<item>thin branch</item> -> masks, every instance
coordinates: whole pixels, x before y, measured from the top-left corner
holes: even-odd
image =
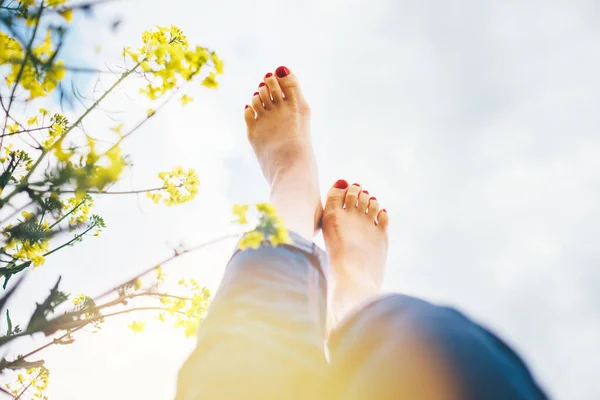
[[[100,194],[119,195],[136,194],[149,192],[158,191],[165,189],[167,188],[163,186],[164,187],[160,187],[148,189],[144,189],[128,191],[104,191],[90,190],[86,191],[86,193],[91,194]],[[60,192],[63,193],[74,193],[77,191],[71,190],[64,190]],[[183,185],[177,185],[177,187],[181,187]]]
[[[149,268],[126,281],[99,295],[94,298],[95,301],[104,297],[114,292],[119,288],[129,283],[150,273],[155,270],[162,265],[168,264],[175,259],[185,254],[197,251],[210,245],[229,239],[239,236],[238,234],[228,234],[220,237],[187,249],[180,251],[175,251],[174,255],[171,256],[165,259],[161,262],[154,265],[153,267]]]
[[[46,126],[37,128],[27,129],[22,130],[9,133],[5,133],[0,135],[0,138],[5,137],[11,136],[23,133],[27,133],[49,129],[53,126],[51,124],[50,126]]]

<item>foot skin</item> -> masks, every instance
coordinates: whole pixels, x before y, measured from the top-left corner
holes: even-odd
[[[251,105],[246,105],[244,115],[247,126],[248,138],[253,148],[263,173],[271,188],[270,200],[287,227],[311,241],[317,231],[322,213],[322,206],[319,191],[317,167],[310,137],[310,109],[302,93],[297,78],[287,67],[278,67],[274,74],[268,73],[252,98]]]
[[[386,209],[380,209],[378,201],[357,184],[349,185],[345,180],[338,180],[328,193],[322,219],[323,234],[330,260],[331,275],[331,305],[334,322],[338,321],[350,310],[367,299],[379,293],[382,284],[388,251],[388,227],[389,219]]]

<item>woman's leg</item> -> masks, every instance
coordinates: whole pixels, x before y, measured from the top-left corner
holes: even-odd
[[[331,367],[327,398],[332,400],[393,399],[447,400],[464,399],[471,400],[542,399],[546,398],[517,354],[498,338],[457,311],[403,295],[394,295],[376,298],[382,280],[387,250],[387,213],[379,210],[377,201],[356,184],[348,187],[347,181],[337,181],[329,192],[323,215],[323,231],[330,261],[332,300],[333,312],[339,319],[352,309],[360,310],[342,321],[330,336],[329,344]]]
[[[279,67],[274,75],[268,73],[245,113],[249,138],[263,172],[271,187],[271,201],[290,233],[293,243],[275,248],[265,245],[255,250],[236,251],[228,264],[223,281],[200,328],[197,347],[182,368],[179,375],[177,400],[246,399],[314,399],[321,393],[327,372],[324,350],[326,299],[326,283],[323,271],[326,255],[311,242],[322,212],[317,177],[317,170],[310,141],[309,111],[295,76],[285,67]]]
[[[330,337],[329,345],[332,365],[330,383],[331,399],[348,400],[372,398],[382,400],[404,398],[430,400],[543,400],[547,398],[520,357],[504,342],[492,333],[452,308],[436,306],[419,299],[397,294],[386,296],[374,301],[343,322]]]
[[[275,247],[263,246],[256,250],[250,249],[236,252],[229,263],[222,283],[199,330],[197,346],[180,371],[177,400],[282,399],[315,399],[322,389],[327,373],[327,366],[324,354],[324,323],[326,307],[326,285],[322,270],[325,254],[309,241],[292,232],[293,244]]]

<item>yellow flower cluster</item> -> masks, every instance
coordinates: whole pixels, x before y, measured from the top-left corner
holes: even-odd
[[[28,58],[23,66],[25,52],[21,44],[17,40],[3,32],[0,32],[0,66],[7,64],[11,66],[11,70],[5,79],[8,86],[10,86],[17,82],[17,78],[19,78],[19,83],[24,89],[30,93],[30,99],[45,96],[54,90],[60,81],[64,78],[65,72],[64,64],[62,60],[54,61],[50,62],[55,55],[55,51],[52,41],[52,35],[49,29],[43,42],[37,46],[32,46],[31,53],[41,63],[35,63],[33,59]]]
[[[30,368],[26,370],[26,375],[21,373],[17,375],[16,381],[12,384],[9,383],[4,386],[15,396],[26,398],[21,394],[30,390],[34,391],[33,396],[28,394],[27,398],[33,398],[43,400],[48,400],[48,397],[44,395],[49,383],[49,371],[46,367],[42,366],[40,367]]]
[[[68,128],[69,122],[66,117],[60,114],[56,113],[50,120],[51,124],[48,130],[48,135],[46,139],[42,142],[42,146],[47,149],[51,147],[65,132]],[[47,110],[41,109],[40,112],[44,113]]]
[[[15,150],[13,144],[6,144],[0,151],[0,163],[3,163],[10,159],[13,163],[18,164],[22,167],[27,171],[32,167],[33,161],[27,152],[23,150]],[[16,180],[18,175],[18,173],[23,171],[18,171],[15,167],[15,170],[12,175],[12,178]]]
[[[173,26],[167,27],[159,26],[154,30],[144,32],[142,39],[143,44],[138,50],[133,50],[129,47],[124,49],[123,56],[128,57],[138,65],[151,82],[139,91],[152,100],[156,100],[166,93],[177,87],[180,80],[189,81],[201,72],[202,67],[212,61],[212,69],[201,83],[205,86],[212,88],[217,87],[216,74],[223,74],[223,63],[216,54],[203,47],[190,48],[187,39],[179,28]]]
[[[74,226],[78,226],[88,222],[90,210],[93,205],[93,198],[87,194],[82,197],[78,196],[75,196],[67,199],[62,202],[63,208],[69,215],[69,225]]]
[[[256,209],[260,214],[259,219],[259,223],[255,229],[244,234],[239,243],[240,250],[249,248],[258,249],[263,242],[269,242],[273,247],[291,242],[288,231],[285,227],[281,218],[277,216],[275,208],[270,203],[260,203],[255,205]],[[243,224],[247,224],[247,218],[246,213],[248,210],[248,205],[239,205],[235,204],[233,210],[233,214],[238,218],[235,222]]]
[[[201,287],[196,280],[192,279],[187,280],[183,278],[179,280],[178,284],[186,288],[189,292],[188,298],[175,298],[167,296],[162,296],[160,300],[162,304],[166,306],[171,316],[175,316],[175,320],[174,327],[183,329],[186,337],[189,338],[196,336],[198,326],[207,310],[210,300],[210,290],[205,287]],[[158,320],[163,322],[167,319],[165,313],[160,313],[157,317]]]
[[[160,192],[148,192],[147,196],[157,204],[162,200],[163,203],[169,206],[181,204],[193,200],[198,193],[199,181],[198,177],[194,169],[188,169],[187,173],[181,166],[170,172],[162,172],[158,174],[158,177],[163,180],[163,186]]]

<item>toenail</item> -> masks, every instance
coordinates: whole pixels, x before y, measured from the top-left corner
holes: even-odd
[[[259,95],[259,92],[256,92],[252,95],[255,96]]]
[[[369,197],[371,198],[368,200],[372,201],[370,200],[375,200],[376,202],[377,198],[375,197]]]
[[[386,209],[382,209],[381,211],[387,213],[387,210]]]
[[[270,72],[266,74],[265,77],[266,78],[268,78],[272,76],[273,74]]]
[[[342,179],[341,179],[337,181],[336,181],[334,185],[335,188],[340,189],[346,189],[348,186],[348,182]]]
[[[366,190],[361,191],[363,192],[363,193],[368,195],[370,193]]]
[[[284,66],[281,66],[277,68],[275,72],[276,74],[279,78],[283,78],[289,75],[290,72],[289,72],[288,68]]]
[[[245,109],[248,109],[250,107],[247,105],[245,105]]]
[[[360,187],[361,185],[358,183],[354,183],[351,185]]]
[[[259,84],[259,88],[260,88],[264,86],[266,85],[264,84],[266,83],[262,82]]]

